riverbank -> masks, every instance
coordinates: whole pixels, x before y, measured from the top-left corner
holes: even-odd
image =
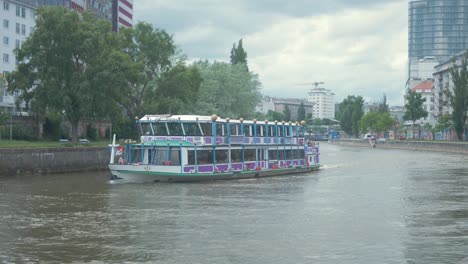
[[[377,148],[400,149],[414,150],[419,151],[430,151],[450,153],[461,154],[468,154],[468,143],[464,142],[451,142],[429,141],[420,141],[398,140],[389,140],[391,141],[379,142],[376,145]],[[370,148],[370,144],[368,140],[358,139],[342,139],[331,142],[331,144]]]
[[[106,169],[109,161],[109,149],[102,147],[64,147],[60,148],[10,148],[0,149],[0,177],[18,174],[34,174],[47,173],[70,172],[81,171],[102,170]]]

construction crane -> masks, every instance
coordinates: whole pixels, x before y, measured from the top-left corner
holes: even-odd
[[[317,89],[318,89],[320,84],[324,84],[324,82],[309,82],[305,83],[300,83],[296,85],[314,85],[316,90]]]

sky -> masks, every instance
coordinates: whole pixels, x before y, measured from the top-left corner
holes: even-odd
[[[242,38],[247,57],[249,69],[259,75],[262,85],[261,94],[275,97],[292,98],[306,98],[314,82],[324,82],[319,86],[335,92],[335,102],[340,102],[349,95],[362,95],[366,102],[380,102],[384,93],[390,105],[403,105],[403,98],[407,74],[408,49],[407,0],[257,0],[234,0],[230,1],[208,0],[135,0],[134,5],[134,23],[144,21],[173,35],[176,45],[190,61],[204,60],[229,62],[230,50]]]

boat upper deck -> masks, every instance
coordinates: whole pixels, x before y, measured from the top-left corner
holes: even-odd
[[[147,115],[137,121],[140,131],[142,142],[156,140],[179,141],[186,141],[200,145],[257,144],[281,144],[304,145],[304,122],[287,122],[269,121],[245,120],[241,118],[236,120],[228,118],[219,118],[215,115],[211,116],[181,115]]]

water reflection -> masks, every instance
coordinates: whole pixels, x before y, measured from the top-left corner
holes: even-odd
[[[324,169],[312,174],[261,179],[178,184],[109,184],[108,172],[0,178],[0,263],[74,263],[100,261],[107,263],[357,263],[457,263],[467,255],[468,250],[468,181],[466,177],[468,169],[464,156],[390,150],[349,148],[330,145],[322,145]]]

